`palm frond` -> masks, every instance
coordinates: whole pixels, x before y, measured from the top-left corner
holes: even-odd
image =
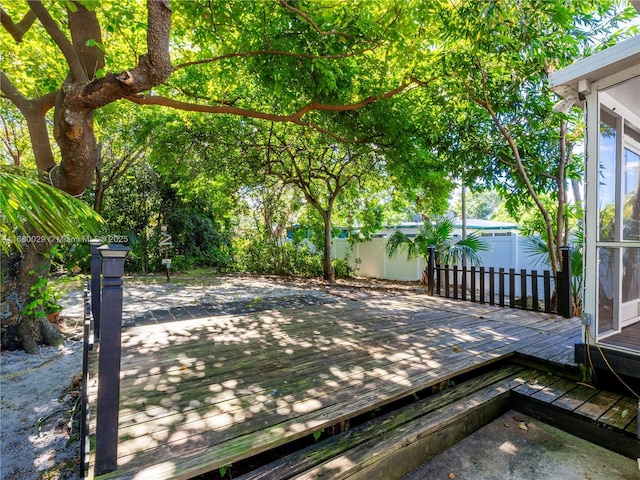
[[[421,257],[427,260],[429,256],[429,247],[434,245],[436,252],[436,261],[441,264],[459,264],[466,260],[474,264],[481,264],[481,259],[477,252],[487,251],[491,248],[477,233],[473,233],[466,238],[455,243],[451,243],[451,236],[455,228],[453,222],[449,219],[442,219],[434,224],[426,223],[420,227],[417,235],[411,238],[398,230],[390,237],[387,243],[387,253],[390,258],[399,250],[406,251],[408,260]]]
[[[416,257],[416,253],[415,242],[410,239],[407,235],[397,229],[392,236],[387,240],[386,249],[388,257],[394,257],[399,251],[403,251],[407,254],[407,259],[410,260]]]
[[[432,238],[433,238],[436,244],[441,244],[447,242],[452,235],[455,228],[452,220],[448,218],[444,218],[432,225],[428,224],[430,228]]]
[[[31,226],[44,240],[53,241],[57,238],[72,238],[77,240],[97,234],[100,226],[103,222],[102,218],[87,205],[60,190],[24,175],[15,169],[0,168],[0,248],[7,252],[12,245],[22,250],[20,235],[28,235],[30,231],[26,226]]]
[[[448,264],[460,264],[464,261],[468,261],[473,265],[478,265],[482,263],[482,260],[478,252],[489,251],[490,249],[489,244],[483,240],[479,234],[475,232],[460,240],[454,244],[449,246],[448,250],[444,255]]]
[[[540,266],[549,268],[551,263],[548,245],[540,236],[529,236],[524,238],[523,249],[528,255],[534,259],[534,263]]]

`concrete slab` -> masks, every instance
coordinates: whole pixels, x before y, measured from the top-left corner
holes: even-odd
[[[640,480],[640,471],[638,462],[598,446],[514,411],[510,411],[404,477],[403,480],[554,480]]]

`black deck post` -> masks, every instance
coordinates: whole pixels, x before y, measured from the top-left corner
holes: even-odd
[[[91,271],[90,294],[91,292],[91,311],[93,318],[93,326],[94,342],[98,344],[100,333],[100,317],[101,307],[100,302],[101,294],[100,290],[101,282],[101,260],[98,248],[102,245],[102,241],[96,238],[89,241],[91,249],[91,263],[90,267]]]
[[[539,304],[538,281],[538,274],[536,270],[532,270],[531,275],[532,300],[532,308],[535,312],[539,310]]]
[[[491,305],[495,305],[495,268],[493,267],[489,267],[489,304]]]
[[[455,263],[452,267],[453,275],[453,297],[454,299],[458,299],[458,285],[458,267]]]
[[[572,315],[571,280],[571,249],[567,246],[563,246],[561,249],[561,271],[558,272],[558,276],[556,288],[557,298],[557,304],[558,314],[559,314],[566,318],[570,318]]]
[[[101,318],[102,324],[102,330],[99,357],[97,412],[95,458],[95,476],[100,475],[117,470],[117,453],[120,377],[122,309],[123,291],[122,289],[125,259],[129,251],[127,247],[120,245],[107,245],[98,248],[102,259],[102,269],[103,277]]]
[[[428,254],[427,277],[427,293],[430,297],[434,295],[434,283],[435,261],[435,245],[428,245]]]
[[[527,310],[528,297],[527,284],[527,274],[526,269],[520,269],[520,278],[521,300],[521,306],[523,310]]]

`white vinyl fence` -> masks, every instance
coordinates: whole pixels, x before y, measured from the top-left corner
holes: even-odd
[[[375,236],[372,240],[356,244],[352,249],[349,245],[347,239],[333,239],[332,243],[333,249],[332,253],[334,258],[347,258],[351,267],[355,269],[358,276],[374,278],[407,281],[413,281],[420,280],[427,261],[421,258],[408,260],[403,252],[397,252],[394,257],[389,258],[386,253],[387,238]],[[490,251],[479,253],[482,260],[481,266],[487,269],[494,266],[496,273],[501,267],[507,271],[512,268],[519,273],[521,269],[536,270],[542,276],[542,271],[550,267],[538,264],[524,249],[524,237],[516,235],[506,236],[482,236],[483,241],[490,245]],[[516,295],[520,294],[518,284],[516,290]]]

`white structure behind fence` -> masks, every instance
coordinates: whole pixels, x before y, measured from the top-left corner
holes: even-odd
[[[334,258],[347,258],[350,266],[356,270],[356,275],[373,278],[406,281],[413,281],[420,280],[427,261],[422,258],[408,260],[403,252],[398,252],[390,259],[386,252],[387,237],[375,237],[368,241],[356,244],[352,249],[349,244],[347,239],[332,239],[332,254]],[[525,238],[518,235],[501,235],[499,236],[482,236],[483,241],[489,244],[490,251],[479,253],[482,260],[481,266],[487,269],[494,266],[496,273],[501,267],[507,271],[512,268],[519,273],[521,269],[536,270],[542,276],[542,271],[550,267],[540,264],[525,250]],[[520,294],[520,287],[516,284],[516,295]]]

